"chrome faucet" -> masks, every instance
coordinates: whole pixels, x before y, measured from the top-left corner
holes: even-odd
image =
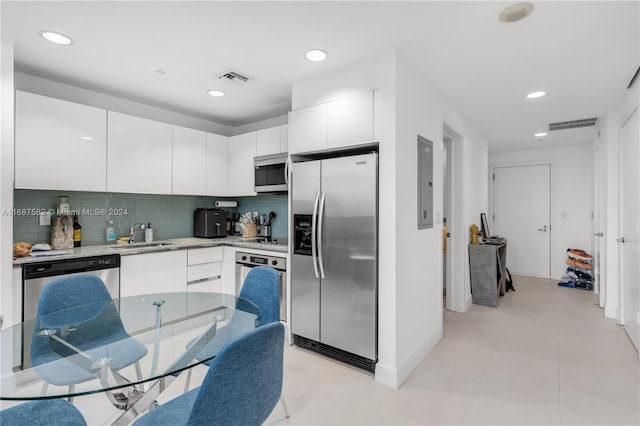
[[[129,236],[129,244],[133,244],[135,242],[135,238],[139,231],[146,229],[145,228],[145,224],[143,223],[135,223],[130,227]]]

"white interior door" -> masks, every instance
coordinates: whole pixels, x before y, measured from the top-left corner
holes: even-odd
[[[622,321],[625,329],[637,350],[640,346],[640,252],[639,248],[640,192],[640,174],[638,166],[640,162],[640,152],[638,130],[638,110],[626,121],[621,130],[621,169],[620,173],[621,203],[621,236],[619,240],[621,252],[621,265],[622,289],[621,293]]]
[[[550,278],[550,165],[546,164],[536,165],[501,167],[493,168],[494,197],[493,224],[490,230],[491,234],[507,238],[507,266],[512,274],[546,278]]]

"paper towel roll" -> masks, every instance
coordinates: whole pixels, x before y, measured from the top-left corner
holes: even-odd
[[[237,201],[216,201],[215,203],[215,207],[222,208],[226,208],[237,207]]]

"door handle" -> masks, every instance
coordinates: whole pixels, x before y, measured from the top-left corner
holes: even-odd
[[[536,230],[543,232],[547,232],[547,227],[545,224],[543,228],[539,228]]]
[[[285,184],[288,185],[289,183],[289,172],[290,162],[290,158],[288,157],[285,162],[285,166],[284,175]]]
[[[625,238],[623,237],[620,238],[619,239],[618,237],[617,242],[621,243],[625,243]]]

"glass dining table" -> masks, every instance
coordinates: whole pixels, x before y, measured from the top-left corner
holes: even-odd
[[[14,401],[59,398],[70,398],[102,392],[115,406],[124,411],[113,424],[118,425],[130,424],[137,416],[154,405],[156,397],[183,372],[215,357],[217,351],[235,337],[260,325],[260,309],[249,301],[228,294],[196,292],[177,292],[140,295],[116,299],[98,304],[88,304],[34,319],[0,330],[0,399]],[[117,341],[103,337],[105,331],[116,329]],[[124,365],[121,358],[134,354],[137,361]],[[217,332],[232,324],[232,332]],[[79,318],[76,322],[61,321],[61,318]],[[30,342],[30,350],[24,350],[25,342]],[[72,386],[64,385],[66,377]]]

